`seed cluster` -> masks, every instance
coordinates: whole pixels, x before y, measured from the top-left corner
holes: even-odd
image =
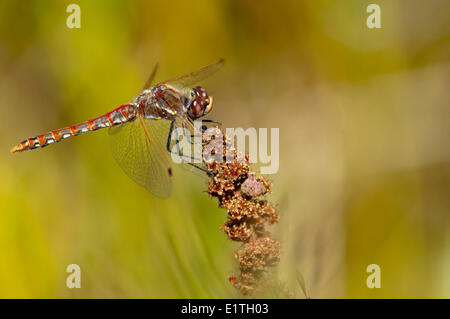
[[[240,273],[237,277],[233,275],[229,277],[230,282],[245,295],[253,292],[262,278],[268,267],[278,265],[280,258],[280,243],[276,240],[271,238],[271,234],[265,227],[278,222],[279,217],[277,207],[266,200],[259,197],[271,192],[271,186],[265,178],[256,176],[250,169],[248,155],[242,156],[232,147],[231,142],[220,129],[216,127],[217,135],[203,135],[203,156],[207,169],[211,176],[208,186],[208,192],[211,198],[216,197],[219,201],[219,205],[227,210],[228,217],[225,223],[221,228],[230,240],[244,243],[236,252],[235,256],[239,264]],[[217,150],[222,150],[218,158]],[[219,140],[217,136],[223,137]]]

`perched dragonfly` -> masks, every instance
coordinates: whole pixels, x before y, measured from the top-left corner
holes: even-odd
[[[225,60],[221,59],[217,62],[190,73],[179,76],[152,86],[153,81],[158,65],[154,68],[140,93],[135,97],[131,103],[123,105],[103,115],[82,123],[52,131],[26,139],[11,149],[11,153],[20,152],[46,146],[83,133],[109,127],[110,144],[113,156],[125,173],[137,183],[159,197],[166,198],[170,195],[171,189],[172,170],[169,159],[169,152],[173,152],[171,148],[172,134],[178,126],[193,130],[193,121],[209,113],[213,106],[213,100],[201,86],[190,87],[215,73],[223,64]]]

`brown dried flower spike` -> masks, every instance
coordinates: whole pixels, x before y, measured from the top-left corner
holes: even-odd
[[[270,237],[270,233],[266,230],[266,226],[277,223],[279,218],[276,206],[257,197],[271,192],[271,187],[267,180],[262,177],[256,177],[256,173],[250,172],[248,156],[239,156],[220,128],[215,128],[218,132],[217,136],[223,136],[223,140],[216,140],[211,135],[203,134],[204,145],[203,152],[208,153],[213,148],[221,147],[228,158],[227,162],[224,154],[222,161],[215,160],[205,161],[207,169],[211,174],[208,189],[209,197],[216,197],[219,201],[219,205],[227,210],[228,216],[227,220],[221,228],[231,240],[243,242],[241,248],[236,251],[235,256],[239,263],[240,273],[239,277],[229,276],[230,282],[245,295],[254,291],[268,267],[278,265],[280,258],[280,243]]]

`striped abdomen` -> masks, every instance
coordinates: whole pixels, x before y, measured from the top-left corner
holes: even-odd
[[[69,137],[78,135],[90,131],[95,131],[95,130],[120,124],[134,120],[136,116],[137,110],[136,105],[128,104],[119,107],[112,111],[94,119],[75,125],[52,131],[26,139],[14,147],[9,151],[12,153],[19,152],[49,145],[50,144],[61,141]]]

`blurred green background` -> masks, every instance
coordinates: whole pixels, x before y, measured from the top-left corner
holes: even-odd
[[[123,173],[110,155],[107,130],[90,133],[41,150],[11,155],[9,149],[24,138],[93,118],[133,99],[156,61],[160,63],[157,81],[187,72],[224,57],[228,61],[222,70],[203,84],[216,101],[210,118],[221,121],[225,127],[280,127],[280,171],[269,177],[274,183],[271,200],[279,204],[281,222],[272,231],[282,244],[282,259],[276,275],[296,297],[303,298],[297,279],[303,275],[311,298],[450,297],[450,217],[449,78],[450,26],[448,1],[254,1],[0,1],[0,7],[0,297],[71,298],[225,298],[238,296],[226,278],[237,266],[232,254],[239,244],[230,242],[219,229],[227,214],[207,197],[205,181],[180,169],[175,172],[174,191],[170,200],[159,200],[137,185]],[[73,263],[80,265],[82,273],[81,289],[66,288],[66,266]],[[380,4],[382,29],[366,28],[366,6],[371,3]],[[381,266],[381,289],[366,288],[366,266],[375,263]],[[66,8],[71,2],[81,6],[81,29],[68,29]]]

